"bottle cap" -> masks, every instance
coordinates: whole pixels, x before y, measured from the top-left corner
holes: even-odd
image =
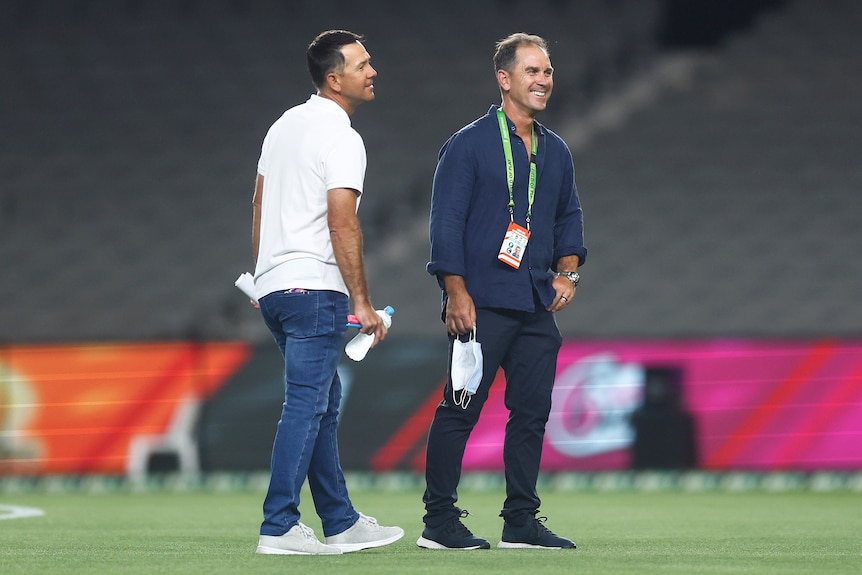
[[[392,316],[394,315],[395,311],[395,309],[391,306],[386,306],[384,309],[384,311],[387,315]]]

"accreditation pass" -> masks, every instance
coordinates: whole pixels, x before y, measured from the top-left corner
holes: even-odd
[[[514,222],[510,222],[497,259],[516,269],[519,268],[527,246],[531,232],[527,229]]]

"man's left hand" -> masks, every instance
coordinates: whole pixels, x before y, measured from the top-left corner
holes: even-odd
[[[556,295],[550,307],[546,308],[551,312],[558,312],[565,308],[571,301],[574,297],[576,289],[571,280],[563,276],[553,278],[552,285],[555,289]]]

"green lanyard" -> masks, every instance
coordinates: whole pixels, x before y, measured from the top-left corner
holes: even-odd
[[[500,129],[506,165],[509,200],[508,206],[511,220],[514,222],[514,208],[515,204],[513,195],[514,167],[509,131],[504,111],[498,107],[496,112]],[[537,140],[534,127],[532,127],[531,142],[530,171],[528,189],[528,207],[526,215],[526,229],[530,230],[531,211],[535,196],[536,182],[536,169]]]

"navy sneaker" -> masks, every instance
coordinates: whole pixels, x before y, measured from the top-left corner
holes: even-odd
[[[417,546],[428,549],[448,549],[463,550],[490,549],[490,543],[485,539],[476,536],[459,520],[470,514],[464,509],[459,516],[454,517],[437,527],[433,528],[426,526],[417,542]]]
[[[523,526],[516,526],[506,522],[504,526],[501,540],[497,548],[515,548],[554,549],[573,549],[577,547],[573,541],[557,535],[544,526],[547,517],[531,517]]]

